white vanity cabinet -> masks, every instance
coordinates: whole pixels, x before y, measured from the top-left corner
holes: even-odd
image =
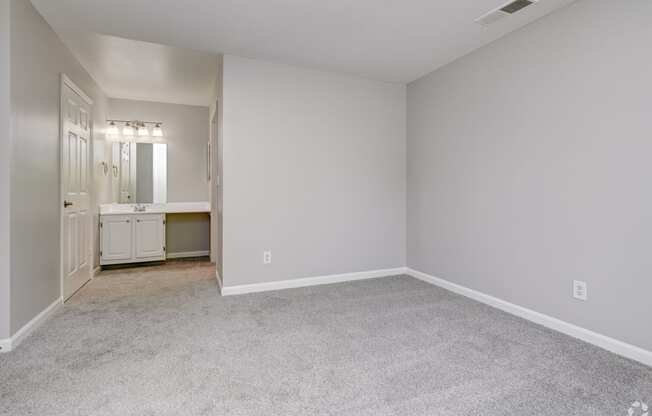
[[[110,215],[100,217],[100,250],[101,264],[113,264],[127,262],[133,257],[133,228],[131,215]]]
[[[105,265],[165,260],[166,256],[165,247],[165,214],[157,213],[133,213],[135,214],[112,215],[100,215],[100,264]]]
[[[138,215],[134,216],[135,221],[134,226],[134,258],[140,261],[148,261],[152,259],[165,259],[165,214],[150,214],[148,215]]]

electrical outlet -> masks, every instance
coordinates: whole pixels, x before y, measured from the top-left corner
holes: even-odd
[[[272,262],[272,255],[271,251],[264,251],[263,254],[263,264],[271,264]]]
[[[574,298],[579,300],[586,301],[588,297],[587,288],[587,283],[582,281],[574,280],[573,283],[573,296]]]

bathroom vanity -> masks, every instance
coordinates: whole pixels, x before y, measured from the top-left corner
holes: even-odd
[[[107,265],[159,261],[167,260],[166,244],[166,215],[186,213],[210,213],[210,204],[206,202],[190,202],[188,203],[130,204],[104,204],[100,206],[100,265]]]
[[[112,191],[112,203],[101,205],[99,210],[100,256],[100,265],[104,266],[108,265],[162,261],[172,258],[193,257],[210,255],[210,202],[168,202],[168,173],[175,175],[176,187],[172,187],[172,198],[179,198],[179,186],[180,178],[187,178],[187,188],[204,186],[201,178],[189,177],[176,165],[168,166],[169,155],[167,143],[155,142],[114,141],[112,145],[110,169],[108,162],[104,173],[110,176]],[[183,195],[193,194],[184,191]]]

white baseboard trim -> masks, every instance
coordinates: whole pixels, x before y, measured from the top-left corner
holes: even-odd
[[[406,274],[407,269],[404,266],[399,268],[385,269],[350,273],[301,278],[274,282],[221,287],[221,294],[225,296],[278,290],[337,283],[351,281],[368,279]]]
[[[0,352],[8,352],[14,349],[35,330],[40,326],[55,312],[63,305],[63,298],[59,298],[21,328],[10,338],[0,340]]]
[[[496,308],[506,312],[594,345],[627,358],[652,366],[652,352],[641,348],[595,332],[544,314],[526,308],[483,293],[416,270],[407,268],[406,274],[418,279],[446,289],[450,291]]]
[[[7,339],[0,339],[0,353],[5,353],[11,351],[11,339],[9,338],[5,338]]]
[[[173,253],[167,253],[166,258],[169,259],[185,258],[209,256],[210,254],[211,253],[207,250],[204,250],[200,251],[179,252]]]

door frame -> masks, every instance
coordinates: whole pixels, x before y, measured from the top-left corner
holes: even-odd
[[[223,143],[222,132],[220,129],[223,117],[221,104],[222,98],[220,93],[219,96],[215,98],[213,111],[210,117],[210,160],[211,158],[210,169],[211,179],[209,184],[210,190],[210,261],[216,265],[216,274],[218,282],[221,286],[223,277],[219,275],[223,272],[223,247],[222,234],[223,224],[221,221],[221,200],[220,195],[223,185]]]
[[[208,174],[209,196],[210,199],[209,204],[211,208],[209,231],[209,253],[211,263],[217,262],[216,243],[217,236],[214,229],[217,228],[217,219],[214,214],[214,210],[217,206],[217,196],[220,179],[216,171],[216,167],[218,162],[216,158],[218,130],[219,102],[219,98],[215,98],[215,106],[209,117],[209,132],[207,165]]]
[[[93,114],[93,100],[64,73],[61,73],[60,85],[59,116],[59,203],[58,207],[60,240],[59,243],[59,266],[60,296],[65,302],[64,281],[65,277],[64,268],[64,236],[63,205],[65,197],[62,171],[63,173],[64,148],[63,144],[64,136],[64,98],[63,91],[66,86],[71,89],[78,95],[91,107],[91,111],[89,115],[89,139],[90,145],[88,148],[89,154],[87,159],[89,176],[89,196],[91,201],[89,209],[93,207],[94,185],[94,169],[91,168],[94,164],[94,146],[93,135],[94,131]],[[94,212],[91,211],[88,241],[91,247],[90,272],[89,280],[93,278],[95,263],[95,243],[93,236]]]

